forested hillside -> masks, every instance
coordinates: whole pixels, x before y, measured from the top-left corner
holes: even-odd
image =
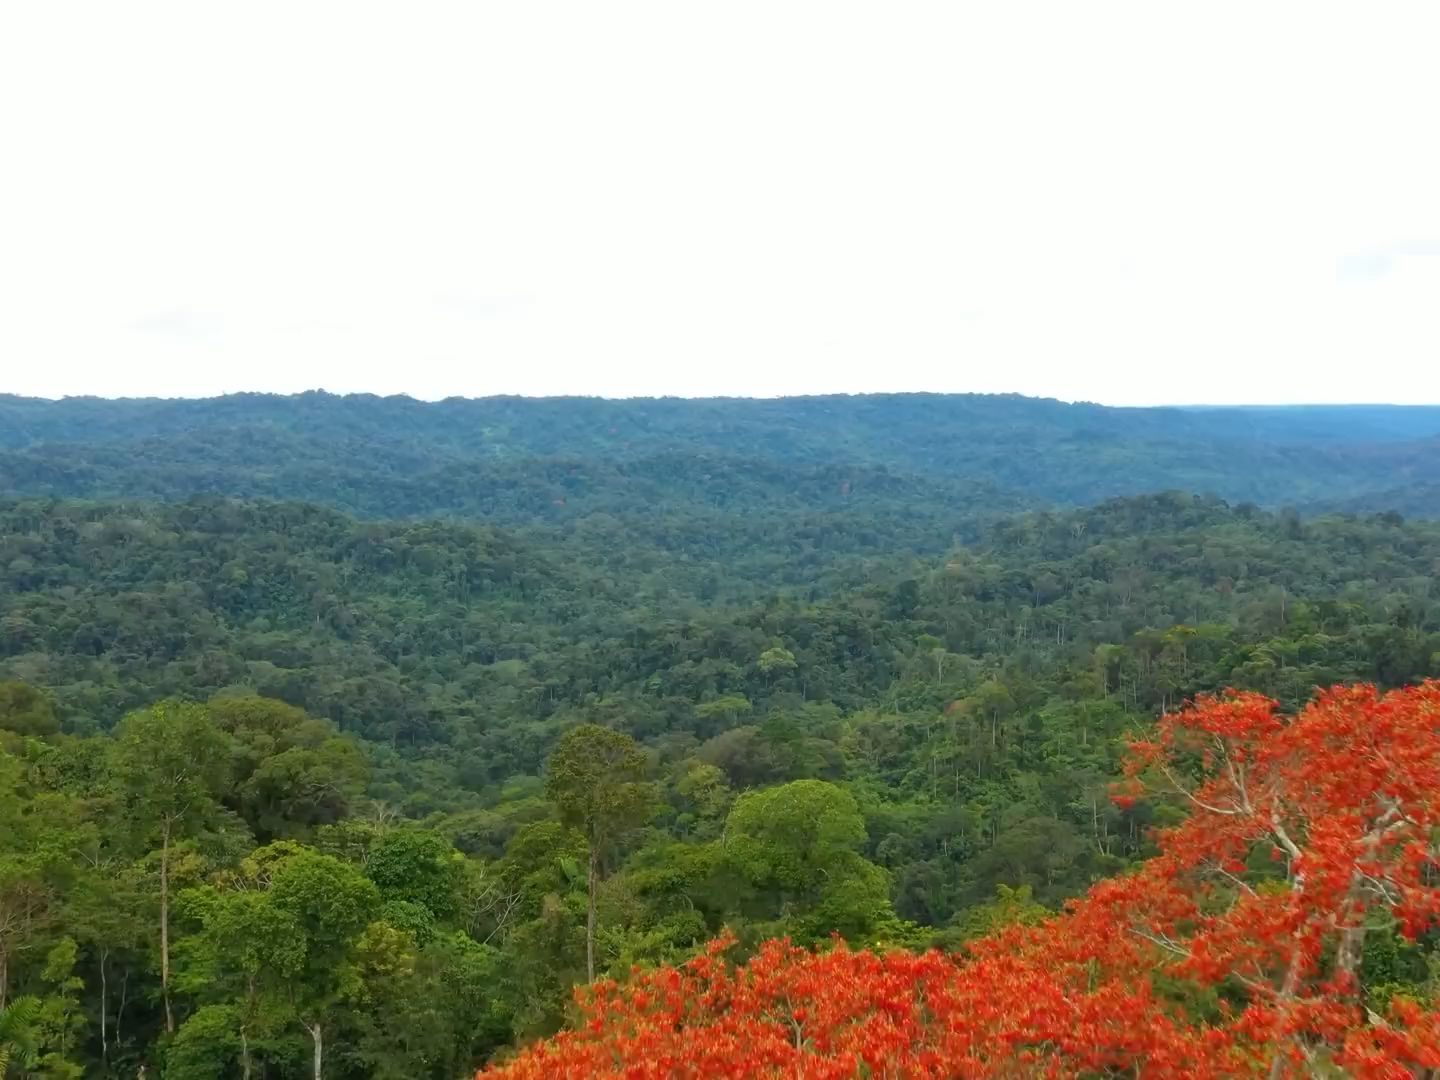
[[[59,402],[0,396],[0,484],[17,493],[80,497],[182,497],[206,493],[308,499],[369,516],[487,515],[572,518],[584,510],[624,508],[655,490],[683,504],[718,505],[767,497],[777,484],[786,496],[765,503],[782,510],[791,496],[808,502],[842,495],[848,469],[886,470],[902,484],[930,484],[930,502],[945,505],[958,481],[962,500],[985,488],[1019,492],[1035,502],[1079,504],[1119,495],[1179,489],[1274,506],[1356,499],[1366,509],[1390,509],[1381,497],[1440,472],[1440,408],[1371,406],[1276,409],[1121,409],[1010,396],[912,394],[741,400],[522,398],[452,399],[441,402],[311,393],[288,397],[248,394],[198,401],[66,399]],[[578,497],[580,507],[557,515],[549,506]],[[1440,512],[1427,499],[1412,512]]]
[[[130,1074],[144,1060],[168,1076],[300,1073],[322,1038],[325,1076],[447,1076],[564,1022],[571,983],[587,976],[587,911],[594,882],[596,973],[682,959],[727,926],[747,949],[776,934],[816,943],[838,930],[854,944],[958,944],[997,922],[1031,919],[1147,852],[1146,825],[1169,812],[1163,798],[1121,809],[1108,800],[1125,737],[1192,694],[1238,684],[1298,706],[1317,684],[1363,679],[1393,686],[1440,672],[1440,614],[1431,589],[1440,558],[1440,527],[1385,516],[1312,520],[1173,493],[1002,518],[934,558],[897,551],[868,559],[861,580],[747,595],[710,582],[726,561],[535,526],[364,522],[308,505],[219,499],[111,504],[13,500],[0,511],[0,721],[9,773],[0,904],[26,915],[0,932],[0,999],[34,1000],[35,1075]],[[204,765],[202,776],[160,768],[169,752]],[[276,925],[286,934],[273,951],[252,944]],[[315,904],[343,894],[343,915]]]
[[[1355,677],[1396,683],[1428,673],[1437,605],[1432,596],[1440,527],[1385,518],[1301,520],[1179,494],[1007,518],[937,561],[898,556],[875,566],[873,582],[832,596],[772,595],[756,605],[707,605],[715,566],[682,552],[668,565],[590,562],[583,544],[549,534],[455,524],[373,524],[303,505],[207,500],[170,505],[13,503],[2,506],[3,640],[7,669],[51,688],[73,722],[103,725],[118,712],[157,697],[249,685],[335,719],[364,737],[416,745],[476,738],[483,718],[504,710],[506,732],[595,698],[633,697],[628,713],[661,714],[654,724],[672,732],[686,721],[676,710],[733,693],[760,699],[790,693],[852,707],[887,689],[922,647],[990,663],[1015,658],[1088,666],[1097,645],[1134,646],[1134,634],[1184,625],[1199,637],[1186,650],[1219,656],[1233,636],[1304,639],[1304,654],[1279,653],[1263,689],[1295,702],[1315,683]],[[760,652],[780,646],[797,656],[795,672],[778,681],[755,667]],[[1167,700],[1137,688],[1130,700],[1147,706]],[[649,596],[635,584],[652,578],[662,586]],[[1170,698],[1197,688],[1183,682],[1168,689]],[[700,565],[690,581],[676,568]]]
[[[735,938],[722,935],[685,964],[635,972],[627,983],[600,979],[578,995],[582,1023],[479,1077],[508,1080],[635,1078],[921,1076],[1141,1076],[1164,1080],[1345,1077],[1385,1080],[1430,1076],[1440,1051],[1433,950],[1426,933],[1439,906],[1433,842],[1440,815],[1433,793],[1440,778],[1439,681],[1378,695],[1373,686],[1329,687],[1291,716],[1262,695],[1230,691],[1161,718],[1152,737],[1131,747],[1122,803],[1148,791],[1179,798],[1186,818],[1156,833],[1159,851],[1134,871],[1098,884],[1060,916],[1041,916],[1013,903],[999,925],[954,953],[854,949],[841,942],[819,951],[770,940],[744,963],[734,960]]]
[[[1178,822],[1185,800],[1155,789],[1121,805],[1110,799],[1129,742],[1196,695],[1236,686],[1299,710],[1318,686],[1365,681],[1392,688],[1440,674],[1440,524],[1426,520],[1426,486],[1406,479],[1435,454],[1435,410],[1112,410],[1014,398],[902,397],[745,402],[462,401],[245,395],[205,402],[0,401],[0,898],[0,1059],[15,1077],[457,1077],[566,1025],[575,985],[644,968],[658,979],[728,932],[734,964],[777,956],[768,938],[822,947],[837,933],[854,949],[961,947],[998,927],[1028,926],[1158,850],[1151,826]],[[1357,969],[1373,999],[1426,994],[1430,952],[1385,932],[1393,962]],[[1353,513],[1388,491],[1414,495],[1402,513]],[[1210,987],[1185,1007],[1220,1008]]]

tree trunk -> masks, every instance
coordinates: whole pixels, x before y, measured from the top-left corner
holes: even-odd
[[[115,1020],[114,1042],[118,1045],[123,1041],[123,1018],[124,1010],[128,1001],[128,985],[129,971],[126,967],[122,968],[123,976]]]
[[[1363,956],[1367,929],[1363,909],[1358,915],[1353,909],[1349,916],[1355,921],[1342,929],[1336,960],[1336,970],[1345,976],[1349,984],[1346,988],[1346,993],[1359,997],[1358,975]],[[1348,907],[1357,907],[1363,892],[1363,877],[1357,872],[1352,879],[1346,898]],[[1379,842],[1378,833],[1373,842],[1366,846],[1372,852]]]
[[[1277,1031],[1291,1008],[1299,988],[1304,959],[1304,953],[1301,947],[1301,931],[1297,929],[1292,936],[1293,941],[1291,954],[1285,977],[1277,996],[1278,1004],[1276,1026]],[[1269,1073],[1269,1080],[1278,1080],[1283,1075],[1286,1058],[1286,1044],[1277,1038],[1273,1041],[1276,1048],[1272,1057]],[[1304,891],[1304,874],[1297,874],[1291,884],[1292,893],[1299,895]],[[1294,1043],[1297,1038],[1292,1035],[1289,1042]],[[1293,844],[1285,845],[1293,849]],[[1292,850],[1292,858],[1296,853]]]
[[[598,861],[599,857],[598,844],[591,842],[588,863],[588,895],[586,935],[587,982],[593,982],[595,977],[594,953],[596,922],[596,898],[598,878]]]
[[[169,991],[170,960],[169,955],[169,852],[171,832],[171,822],[167,818],[162,825],[162,847],[160,869],[160,916],[162,983],[162,995],[164,1006],[166,1032],[172,1034],[175,1029],[173,1011]]]
[[[1366,928],[1362,922],[1346,927],[1342,932],[1336,963],[1337,970],[1344,972],[1350,979],[1355,980],[1363,957]],[[1356,993],[1353,983],[1349,992]]]
[[[102,949],[99,955],[100,997],[100,1030],[102,1046],[102,1062],[108,1066],[108,988],[106,966],[108,955],[108,950]]]
[[[241,1045],[242,1080],[250,1080],[252,1073],[252,1065],[248,1045],[248,1037],[246,1029],[242,1026],[240,1031]]]
[[[313,1080],[321,1080],[323,1071],[323,1048],[322,1027],[318,1020],[313,1024],[304,1023],[303,1025],[312,1038],[313,1049],[312,1058],[312,1070]]]

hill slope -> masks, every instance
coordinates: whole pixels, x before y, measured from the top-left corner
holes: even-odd
[[[713,601],[728,556],[705,557],[700,523],[677,543],[629,545],[595,513],[577,523],[366,522],[317,505],[209,498],[169,502],[0,501],[0,843],[9,894],[42,898],[45,918],[22,926],[7,969],[14,990],[76,1013],[75,991],[104,1007],[128,996],[124,1037],[45,1035],[95,1076],[105,1061],[165,1061],[166,1075],[223,1076],[248,1052],[279,1077],[301,1076],[306,1029],[287,1012],[249,1048],[232,1036],[253,984],[228,978],[277,927],[292,927],[300,882],[327,912],[338,895],[355,901],[337,952],[359,963],[365,993],[328,1008],[324,1038],[338,1078],[386,1075],[456,1077],[502,1046],[556,1030],[588,968],[586,837],[568,827],[546,755],[573,738],[625,746],[651,805],[606,852],[596,891],[598,973],[682,962],[725,926],[747,946],[780,935],[801,943],[952,945],[1013,916],[1032,918],[1146,855],[1148,827],[1174,809],[1159,801],[1116,807],[1107,798],[1127,737],[1186,696],[1227,685],[1261,689],[1294,706],[1319,683],[1367,678],[1393,685],[1438,672],[1440,526],[1388,516],[1309,519],[1173,493],[1004,517],[943,556],[865,561],[855,582]],[[188,775],[204,761],[204,809],[184,835],[184,887],[173,912],[176,1036],[166,1037],[155,859],[166,857],[148,794]],[[787,553],[765,532],[763,508],[715,516],[713,522],[757,520],[754,542],[772,545],[736,571],[763,576],[822,552]],[[279,1009],[294,985],[288,936],[260,969]],[[855,528],[888,545],[874,515],[857,514]],[[170,696],[209,704],[143,706]]]
[[[766,504],[785,507],[818,470],[868,468],[929,483],[954,482],[1020,492],[1034,502],[1080,504],[1120,495],[1181,488],[1269,505],[1330,503],[1343,499],[1387,498],[1396,487],[1440,473],[1440,408],[1371,406],[1270,409],[1120,409],[1010,396],[912,394],[775,399],[454,399],[438,402],[314,393],[286,397],[245,394],[202,401],[0,398],[0,482],[16,493],[82,497],[186,496],[203,493],[304,498],[375,516],[488,515],[497,497],[518,485],[532,503],[553,504],[552,488],[518,465],[546,458],[550,471],[602,464],[616,467],[598,482],[620,502],[633,497],[648,469],[647,500],[678,494],[672,476],[634,462],[690,463],[677,471],[681,486],[716,458],[780,477],[783,496]],[[1411,512],[1435,513],[1427,496]]]

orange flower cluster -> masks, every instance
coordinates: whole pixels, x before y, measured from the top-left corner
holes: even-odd
[[[1152,739],[1136,744],[1119,798],[1137,798],[1149,784],[1167,790],[1191,809],[1184,823],[1156,835],[1160,854],[1134,873],[1100,883],[1066,912],[1037,927],[1011,927],[973,945],[962,956],[854,951],[838,943],[818,953],[771,941],[743,966],[726,962],[724,938],[684,966],[636,973],[626,986],[603,980],[578,994],[584,1023],[480,1075],[511,1080],[570,1077],[1015,1077],[1101,1075],[1190,1078],[1309,1075],[1407,1079],[1440,1067],[1440,1014],[1431,1002],[1397,997],[1382,1017],[1366,1005],[1357,980],[1367,936],[1390,924],[1412,937],[1440,921],[1440,682],[1380,695],[1370,686],[1332,688],[1292,718],[1258,694],[1230,693],[1162,718]]]

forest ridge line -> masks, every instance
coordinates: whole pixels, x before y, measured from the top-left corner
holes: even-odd
[[[248,394],[198,400],[0,399],[0,485],[14,494],[78,498],[179,498],[210,493],[313,501],[374,518],[441,516],[507,521],[569,521],[628,502],[672,510],[691,504],[730,505],[736,490],[772,489],[752,502],[785,513],[795,495],[925,485],[936,508],[970,504],[981,491],[1001,509],[1094,503],[1107,498],[1174,489],[1305,511],[1387,511],[1430,517],[1440,503],[1440,406],[1300,406],[1288,408],[1114,408],[1010,396],[912,394],[762,399],[485,398],[436,401],[316,393],[287,396]]]

